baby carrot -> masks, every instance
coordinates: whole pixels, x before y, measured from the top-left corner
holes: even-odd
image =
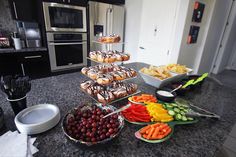
[[[149,134],[152,128],[150,125],[150,128],[147,129],[145,133],[145,134]]]
[[[149,125],[145,127],[140,130],[140,133],[143,134],[150,128],[150,125]]]
[[[155,129],[156,128],[152,127],[151,128],[147,136],[147,139],[150,139]]]
[[[151,137],[153,139],[155,139],[159,133],[159,127],[156,127],[154,132]]]
[[[171,132],[171,128],[169,127],[163,135],[166,136]]]

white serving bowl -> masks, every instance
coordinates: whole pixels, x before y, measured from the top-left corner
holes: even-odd
[[[60,120],[60,113],[59,109],[56,105],[48,104],[40,104],[30,107],[26,108],[16,115],[15,119],[15,123],[18,130],[22,133],[29,134],[27,135],[38,134],[44,132],[52,128],[56,125],[57,125]]]

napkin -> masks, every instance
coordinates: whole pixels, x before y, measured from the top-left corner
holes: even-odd
[[[24,134],[19,133],[16,131],[13,132],[9,131],[8,132],[1,136],[0,139],[0,156],[9,157],[31,157],[39,150],[32,144],[35,142],[36,138],[32,138]]]

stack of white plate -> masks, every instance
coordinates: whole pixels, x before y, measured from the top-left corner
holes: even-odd
[[[29,107],[23,110],[19,113],[17,115],[15,118],[15,123],[17,127],[18,130],[22,133],[29,134],[27,135],[38,134],[44,132],[52,128],[57,125],[60,120],[60,113],[59,109],[56,105],[48,104],[39,104],[41,105],[37,105],[30,107]]]

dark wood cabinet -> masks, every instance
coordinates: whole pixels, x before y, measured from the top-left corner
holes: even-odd
[[[21,67],[17,62],[17,56],[12,56],[14,55],[7,53],[3,53],[5,54],[0,54],[0,76],[9,75],[22,74]]]
[[[11,8],[12,18],[16,20],[25,21],[33,22],[37,22],[37,9],[36,0],[9,0],[9,3]]]
[[[66,4],[71,5],[86,6],[88,4],[88,0],[44,0],[42,1],[48,2],[52,2]]]
[[[91,0],[89,1],[94,1],[99,2],[113,4],[120,5],[124,5],[125,4],[125,0]]]
[[[12,53],[8,53],[0,54],[0,76],[7,75],[12,75],[19,74],[23,75],[24,74],[29,76],[32,78],[36,78],[48,76],[50,75],[50,65],[47,51],[42,51],[37,52],[28,52]]]
[[[26,75],[30,76],[32,78],[36,78],[41,77],[48,76],[50,72],[50,65],[49,61],[48,54],[47,52],[26,52],[28,53],[23,53],[18,55],[17,60],[25,74]]]

